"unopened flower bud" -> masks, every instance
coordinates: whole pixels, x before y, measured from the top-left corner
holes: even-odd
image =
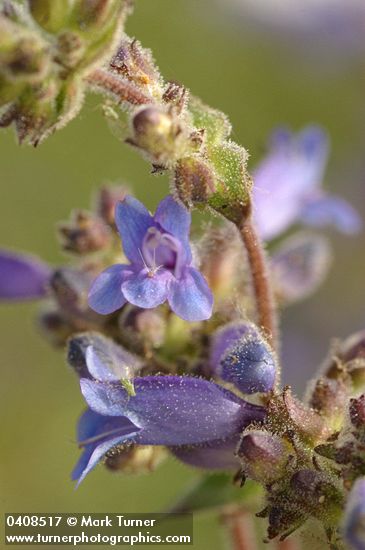
[[[308,407],[295,397],[294,397],[289,389],[283,391],[283,400],[289,422],[292,422],[298,432],[306,439],[313,443],[319,444],[327,439],[334,431],[328,424],[325,418],[312,408]]]
[[[132,121],[133,133],[133,138],[127,141],[143,150],[151,157],[154,162],[164,165],[169,165],[175,161],[178,157],[181,157],[186,149],[187,144],[185,135],[178,121],[166,110],[156,107],[142,107],[134,116]]]
[[[156,470],[161,463],[167,456],[167,452],[163,447],[155,446],[148,446],[128,445],[130,446],[118,448],[117,447],[108,452],[105,458],[105,466],[110,470],[117,472],[122,472],[126,474],[137,474],[150,473]]]
[[[343,496],[341,491],[337,485],[335,479],[330,477],[325,473],[310,469],[304,469],[295,473],[290,480],[290,485],[292,489],[297,495],[303,509],[309,514],[320,519],[325,519],[329,523],[336,524],[339,518],[343,504]]]
[[[178,161],[175,171],[174,183],[176,191],[181,201],[187,206],[191,206],[195,204],[206,204],[209,198],[216,190],[214,173],[211,167],[204,161],[196,157],[187,157]]]
[[[204,231],[204,235],[197,244],[199,262],[201,270],[208,282],[209,286],[213,292],[216,302],[220,299],[228,299],[231,305],[230,299],[234,290],[238,284],[244,284],[243,280],[245,275],[245,270],[242,266],[241,256],[242,250],[242,244],[239,238],[237,230],[233,226],[228,223],[217,227],[209,227]]]
[[[0,84],[6,82],[15,86],[20,83],[33,83],[40,82],[45,76],[48,70],[50,62],[49,48],[43,38],[34,31],[12,21],[0,14]],[[1,98],[2,90],[2,85],[0,88],[0,105],[2,102]]]
[[[115,227],[115,207],[118,202],[124,200],[127,194],[131,194],[127,188],[123,186],[103,186],[99,191],[96,198],[96,212],[99,217],[103,219],[105,223],[112,227]]]
[[[110,64],[113,71],[124,76],[129,80],[139,86],[145,87],[149,89],[159,85],[160,76],[156,67],[150,50],[143,48],[137,40],[132,40],[125,36],[120,43],[117,51]]]
[[[114,19],[118,16],[120,10],[124,10],[129,11],[131,4],[130,0],[77,0],[74,12],[74,15],[81,29],[88,32],[100,30],[108,24],[112,23]]]
[[[364,550],[365,546],[365,478],[363,477],[356,480],[351,491],[346,505],[342,528],[342,529],[346,542],[352,550]]]
[[[324,377],[319,379],[316,383],[311,397],[310,404],[312,408],[326,419],[334,433],[342,428],[346,412],[346,406],[349,396],[348,387],[342,379],[329,379]]]
[[[58,309],[44,309],[39,315],[37,320],[40,331],[50,343],[52,346],[59,347],[64,347],[65,343],[72,333],[73,329],[72,325],[68,321]]]
[[[227,382],[232,383],[242,392],[248,394],[271,391],[274,387],[277,368],[276,360],[272,350],[254,325],[246,323],[233,323],[223,327],[217,331],[213,338],[211,350],[211,365],[214,373]]]
[[[351,399],[350,402],[349,413],[350,411],[350,419],[353,426],[359,429],[365,430],[365,396],[364,394],[357,398]]]
[[[362,391],[365,387],[365,330],[354,334],[339,344],[335,350],[331,350],[330,355],[325,364],[323,370],[328,378],[342,378],[345,376],[349,377],[353,385],[354,391]]]
[[[67,223],[63,223],[58,226],[58,230],[61,237],[63,249],[81,255],[91,253],[108,248],[110,244],[110,231],[108,227],[100,218],[85,211],[75,211],[72,217],[71,222]]]
[[[98,323],[100,318],[95,312],[89,309],[87,298],[88,292],[94,276],[91,272],[84,271],[71,268],[62,268],[54,271],[50,281],[50,286],[57,301],[63,313],[68,316],[74,321],[78,318],[84,319],[85,321],[89,320],[91,322]],[[84,325],[83,330],[87,329]]]
[[[34,20],[44,29],[48,32],[55,33],[67,25],[69,15],[76,0],[28,0],[29,10]]]
[[[240,442],[237,453],[242,463],[243,470],[247,476],[254,480],[267,484],[271,483],[283,477],[287,472],[288,463],[295,455],[294,449],[290,442],[285,439],[275,435],[272,435],[264,431],[254,430],[244,435]]]
[[[166,322],[163,316],[159,311],[153,310],[145,310],[135,307],[127,307],[120,316],[119,321],[119,325],[122,333],[122,337],[139,348],[141,352],[160,347],[164,342],[166,331]]]

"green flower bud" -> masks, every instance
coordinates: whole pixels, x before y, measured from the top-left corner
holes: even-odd
[[[67,25],[71,11],[76,0],[28,0],[29,10],[33,18],[42,28],[51,33],[55,33]]]
[[[155,163],[167,166],[173,164],[179,158],[185,154],[189,146],[189,142],[187,136],[177,118],[172,115],[169,111],[159,107],[150,106],[141,108],[134,116],[132,121],[133,135],[132,139],[127,140],[129,143],[143,150],[152,160]]]

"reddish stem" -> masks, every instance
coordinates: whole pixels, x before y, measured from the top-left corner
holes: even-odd
[[[254,531],[253,520],[250,514],[241,508],[233,507],[231,509],[227,509],[221,514],[221,519],[230,534],[231,542],[233,550],[257,550],[256,536]]]
[[[262,247],[261,243],[251,219],[252,218],[248,218],[238,225],[239,230],[246,250],[252,278],[252,282],[256,301],[257,314],[258,318],[257,320],[259,325],[274,346],[275,344],[277,328],[276,313],[272,291],[266,263],[266,255]]]
[[[104,69],[97,69],[88,75],[86,79],[90,84],[102,89],[114,95],[120,102],[124,102],[135,106],[152,103],[152,99],[143,93],[130,82],[126,79]]]

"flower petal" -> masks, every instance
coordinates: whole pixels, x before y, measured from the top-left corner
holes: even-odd
[[[363,477],[356,480],[352,488],[346,505],[344,519],[342,527],[345,540],[351,549],[356,550],[365,550],[365,529],[364,525],[365,505],[365,478]]]
[[[109,314],[121,308],[126,302],[121,289],[122,284],[126,277],[132,273],[129,266],[120,264],[116,264],[103,271],[94,281],[90,289],[88,298],[89,306],[95,311],[100,314]]]
[[[226,381],[231,383],[242,392],[248,394],[271,391],[274,387],[277,369],[276,361],[272,351],[258,332],[254,333],[253,332],[245,335],[234,344],[222,357],[220,362],[221,366],[221,378]]]
[[[79,421],[78,430],[78,442],[84,449],[83,453],[80,458],[72,473],[72,480],[78,480],[78,485],[85,477],[96,465],[108,450],[124,441],[132,439],[139,431],[126,417],[112,417],[102,416],[89,409],[84,412]]]
[[[131,276],[122,284],[122,291],[126,300],[136,306],[147,309],[156,307],[166,301],[169,289],[169,285],[173,278],[172,274],[165,269],[161,268],[155,273],[151,275],[147,269],[144,269],[138,273]]]
[[[319,227],[329,225],[333,225],[340,231],[346,234],[357,234],[361,229],[363,224],[359,215],[356,211],[346,200],[334,195],[323,194],[323,195],[315,197],[311,200],[307,201],[301,211],[301,218],[303,222],[309,225]]]
[[[228,440],[220,440],[197,446],[189,446],[173,447],[169,450],[180,460],[189,465],[205,469],[224,470],[231,470],[238,469],[240,465],[238,458],[234,454],[239,442],[239,438],[236,437]]]
[[[251,323],[239,322],[233,322],[222,326],[213,335],[210,348],[210,363],[216,375],[219,368],[220,362],[222,355],[244,335],[248,333],[253,326]]]
[[[276,132],[272,141],[271,150],[254,172],[254,191],[255,219],[261,236],[266,240],[270,240],[286,230],[300,215],[303,202],[308,194],[318,187],[321,183],[328,154],[328,141],[325,132],[319,127],[311,126],[306,128],[296,137],[286,132]]]
[[[86,363],[90,374],[95,379],[107,382],[108,381],[119,381],[122,379],[129,379],[133,377],[133,367],[136,363],[135,358],[122,348],[118,351],[119,346],[115,345],[115,349],[101,350],[93,346],[89,346],[86,351]]]
[[[264,408],[247,403],[230,392],[210,381],[191,377],[175,376],[147,376],[134,379],[135,396],[129,396],[121,384],[109,384],[81,379],[81,390],[90,408],[101,414],[111,416],[125,416],[141,429],[136,442],[145,445],[166,445],[170,446],[200,443],[237,436],[245,425],[254,420],[263,420]]]
[[[154,218],[155,222],[159,223],[161,227],[179,240],[184,248],[186,262],[190,263],[192,258],[189,241],[189,237],[191,221],[191,215],[187,208],[178,202],[169,194],[166,198],[161,201],[157,208]]]
[[[24,255],[4,250],[0,250],[0,299],[9,300],[20,300],[41,298],[45,296],[47,292],[47,287],[51,274],[51,270],[49,266],[37,258],[30,255]]]
[[[138,265],[142,265],[142,261],[140,253],[142,247],[142,243],[148,229],[154,225],[153,218],[143,204],[132,196],[127,195],[123,201],[117,203],[115,211],[115,221],[122,240],[123,248],[125,254],[130,261]]]
[[[171,284],[168,299],[170,306],[174,313],[183,319],[189,322],[206,320],[210,318],[212,314],[213,304],[213,296],[204,277],[195,268],[189,267],[184,270],[182,277],[178,279],[174,279]]]
[[[322,283],[327,275],[332,262],[332,255],[329,243],[322,235],[304,232],[299,232],[286,239],[274,253],[271,258],[270,265],[270,270],[274,291],[280,303],[290,304],[305,298],[315,292]]]

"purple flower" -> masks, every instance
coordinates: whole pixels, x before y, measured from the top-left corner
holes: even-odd
[[[156,307],[167,300],[175,314],[188,321],[201,321],[211,317],[213,302],[212,294],[203,276],[192,265],[192,257],[189,241],[191,216],[188,210],[168,195],[159,205],[153,218],[139,201],[129,195],[123,200],[117,204],[115,214],[116,224],[122,240],[124,252],[130,262],[129,266],[121,264],[111,266],[98,276],[90,289],[89,298],[90,307],[101,314],[107,314],[119,309],[127,302],[145,309]]]
[[[0,250],[0,299],[13,301],[31,299],[38,299],[44,297],[47,293],[47,288],[51,274],[51,270],[49,266],[34,256],[21,254],[4,250]]]
[[[242,323],[231,323],[222,327],[214,333],[211,349],[210,363],[214,374],[223,380],[232,384],[243,393],[250,394],[261,392],[269,392],[274,388],[277,368],[276,361],[272,350],[253,324]]]
[[[255,217],[261,237],[265,240],[273,239],[288,229],[292,224],[301,222],[310,225],[318,227],[331,224],[344,233],[351,234],[360,230],[362,224],[358,214],[345,200],[337,196],[328,194],[320,188],[327,160],[329,146],[327,136],[321,128],[313,126],[308,126],[296,136],[285,130],[281,130],[274,132],[269,153],[254,172],[254,195]]]
[[[253,421],[261,421],[264,416],[264,408],[246,402],[221,386],[208,380],[185,376],[155,376],[137,377],[133,380],[135,395],[130,395],[122,382],[112,381],[107,370],[98,368],[98,380],[83,377],[80,382],[82,391],[89,408],[82,416],[79,423],[78,434],[79,445],[84,449],[83,453],[73,472],[73,478],[81,482],[89,472],[109,450],[117,446],[132,443],[143,445],[161,445],[170,447],[177,456],[187,463],[209,468],[225,468],[238,466],[234,454],[242,429]]]
[[[365,550],[365,478],[359,478],[354,484],[349,496],[345,511],[343,526],[343,531],[344,537],[350,548],[354,550]]]

